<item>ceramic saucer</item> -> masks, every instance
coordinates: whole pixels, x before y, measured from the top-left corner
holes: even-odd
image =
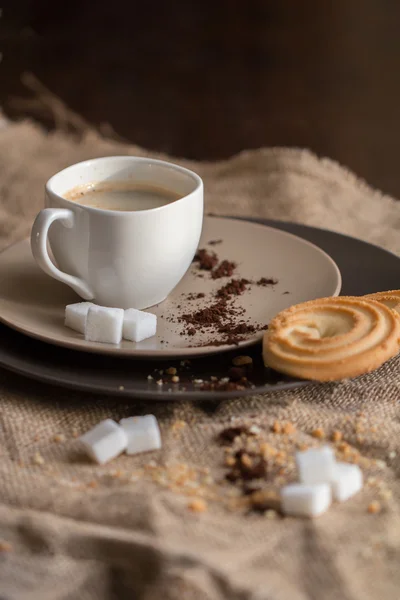
[[[151,358],[193,357],[223,352],[237,347],[227,334],[223,335],[207,328],[195,327],[195,335],[187,335],[188,325],[180,319],[185,314],[192,314],[216,302],[218,291],[233,278],[250,280],[244,292],[230,300],[229,305],[236,313],[238,322],[254,325],[257,331],[240,336],[239,347],[251,345],[262,337],[262,330],[275,314],[291,305],[315,298],[340,294],[341,277],[338,267],[328,254],[315,245],[290,233],[255,223],[227,218],[205,217],[200,247],[217,254],[220,262],[225,259],[238,263],[233,276],[213,279],[209,270],[201,270],[195,262],[180,283],[164,302],[149,309],[158,317],[157,335],[140,343],[125,341],[118,345],[106,344],[85,341],[83,336],[64,326],[65,305],[81,300],[68,287],[44,274],[34,262],[28,241],[24,240],[5,250],[0,256],[0,321],[27,335],[49,343],[80,351],[124,357]],[[263,278],[276,280],[275,284],[256,284]]]

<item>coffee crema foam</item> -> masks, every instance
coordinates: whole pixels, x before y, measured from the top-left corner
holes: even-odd
[[[119,211],[136,211],[147,210],[164,206],[179,199],[184,196],[174,191],[144,183],[136,183],[125,181],[111,181],[107,182],[92,183],[76,186],[64,194],[63,197],[68,200],[74,201],[85,206],[106,210]]]

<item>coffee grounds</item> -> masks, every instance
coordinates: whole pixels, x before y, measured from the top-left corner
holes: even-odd
[[[225,476],[227,480],[234,483],[238,481],[242,483],[256,479],[263,479],[268,475],[267,462],[262,456],[252,452],[247,452],[241,449],[240,448],[233,456],[235,463]]]
[[[263,287],[277,285],[278,279],[262,277],[256,281],[249,280],[244,278],[233,278],[213,292],[214,300],[209,306],[189,312],[168,318],[169,322],[183,323],[184,327],[180,334],[193,337],[198,333],[204,333],[209,332],[213,334],[213,338],[191,347],[217,346],[228,345],[237,345],[255,333],[267,329],[266,325],[253,324],[243,319],[246,310],[239,306],[235,306],[234,301],[236,297],[242,295],[252,284]],[[197,264],[198,270],[209,271],[211,278],[215,280],[220,278],[231,277],[237,267],[237,263],[225,259],[220,261],[216,253],[203,248],[198,250],[193,262]],[[206,294],[201,292],[183,295],[187,301],[191,301],[206,298]],[[207,244],[214,245],[220,244],[223,240],[210,240]],[[202,273],[196,272],[196,277],[203,277]],[[182,309],[180,304],[177,309]]]
[[[241,295],[247,288],[247,287],[251,282],[244,278],[240,279],[233,279],[225,285],[219,289],[218,289],[216,293],[217,297],[228,299],[234,296]]]
[[[226,324],[219,327],[218,330],[219,333],[226,333],[230,335],[235,335],[252,334],[264,329],[264,327],[258,326],[251,324],[246,323],[243,321],[232,327],[232,324]]]
[[[201,330],[212,327],[216,329],[222,325],[222,321],[227,318],[231,314],[236,314],[235,310],[227,305],[226,299],[219,299],[211,305],[202,309],[197,310],[192,313],[185,313],[178,317],[178,322],[182,322],[191,327],[195,327]]]
[[[223,444],[230,443],[234,442],[235,439],[243,434],[249,435],[249,427],[245,425],[238,426],[234,426],[228,427],[224,429],[219,433],[218,437],[219,441],[223,443]]]
[[[242,391],[252,386],[252,384],[245,378],[240,379],[242,380],[236,381],[222,381],[224,380],[216,381],[205,382],[198,388],[202,391]]]
[[[185,298],[186,300],[191,301],[203,298],[205,297],[205,293],[199,292],[201,293],[188,293]],[[177,306],[177,308],[180,308],[180,306]]]
[[[234,261],[223,260],[217,267],[217,268],[212,271],[211,275],[212,279],[218,279],[224,277],[228,277],[232,276],[233,273],[237,266],[237,265]]]
[[[242,294],[251,283],[249,280],[244,278],[240,279],[233,279],[216,291],[217,300],[209,306],[198,310],[180,315],[176,320],[186,325],[181,335],[186,335],[193,336],[198,332],[205,333],[205,330],[212,330],[216,335],[216,337],[193,347],[237,345],[242,341],[246,340],[249,335],[253,335],[257,332],[265,330],[268,326],[249,323],[242,319],[238,321],[238,318],[245,313],[244,308],[232,306],[232,302],[235,297]]]
[[[193,260],[194,263],[198,263],[198,268],[201,270],[211,271],[211,275],[212,279],[218,279],[224,277],[231,277],[237,266],[235,262],[224,259],[220,263],[218,257],[215,252],[210,252],[206,249],[199,249],[196,254]],[[214,243],[220,243],[217,239]]]
[[[278,280],[273,278],[267,278],[263,277],[256,281],[256,285],[259,286],[264,287],[268,286],[275,285],[278,283]]]
[[[214,253],[210,253],[205,249],[199,249],[194,257],[193,262],[198,263],[199,269],[204,270],[212,270],[218,263],[218,256]]]

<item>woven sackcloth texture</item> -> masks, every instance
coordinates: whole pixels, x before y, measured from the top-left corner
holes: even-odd
[[[350,381],[322,385],[316,384],[297,390],[222,402],[212,406],[200,403],[152,404],[75,393],[41,384],[0,371],[0,597],[9,600],[98,600],[109,599],[222,600],[394,600],[400,598],[400,449],[399,360],[394,359],[372,374]],[[246,215],[286,220],[329,228],[370,241],[400,253],[400,203],[375,191],[336,163],[299,149],[259,149],[214,164],[174,160],[197,171],[205,181],[207,211],[217,214]],[[360,451],[368,484],[359,495],[315,520],[268,518],[264,513],[248,512],[220,499],[228,484],[218,484],[223,475],[224,451],[215,436],[233,420],[257,424],[268,437],[274,421],[293,423],[303,444],[314,439],[309,433],[319,426],[329,435],[335,429],[343,430],[346,441]],[[30,122],[11,124],[0,131],[0,248],[27,236],[34,216],[43,204],[43,186],[48,177],[60,169],[85,158],[117,154],[146,155],[143,149],[104,139],[92,132],[79,139],[60,133],[48,134]],[[82,453],[75,437],[105,417],[118,418],[152,411],[160,421],[164,449],[154,454],[135,457],[123,456],[102,467],[91,464]],[[189,509],[191,487],[176,480],[171,484],[166,474],[181,468],[197,473],[216,488],[215,497],[207,499],[207,510],[200,513]],[[371,515],[366,508],[373,500],[380,501],[381,512]],[[154,482],[153,472],[161,474]]]

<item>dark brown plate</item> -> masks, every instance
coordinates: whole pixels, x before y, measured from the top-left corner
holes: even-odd
[[[88,354],[47,344],[25,336],[1,324],[0,329],[0,366],[19,374],[57,385],[98,393],[115,394],[136,399],[163,400],[187,400],[191,399],[218,400],[226,398],[286,389],[304,385],[308,382],[287,378],[266,369],[262,365],[260,344],[244,349],[240,353],[252,354],[254,362],[253,369],[247,374],[254,387],[242,390],[220,391],[203,391],[199,385],[187,382],[194,379],[209,380],[211,376],[227,377],[234,352],[211,357],[192,359],[189,369],[181,366],[180,361],[168,360],[160,361],[138,360]],[[397,288],[400,274],[400,259],[393,254],[378,247],[356,239],[329,231],[295,224],[253,219],[257,222],[293,233],[317,245],[330,255],[337,264],[342,273],[342,295],[361,295],[377,291]],[[157,376],[151,380],[146,379],[156,369],[164,369],[171,366],[177,367],[181,378],[179,384],[168,383],[161,386],[156,385]]]

